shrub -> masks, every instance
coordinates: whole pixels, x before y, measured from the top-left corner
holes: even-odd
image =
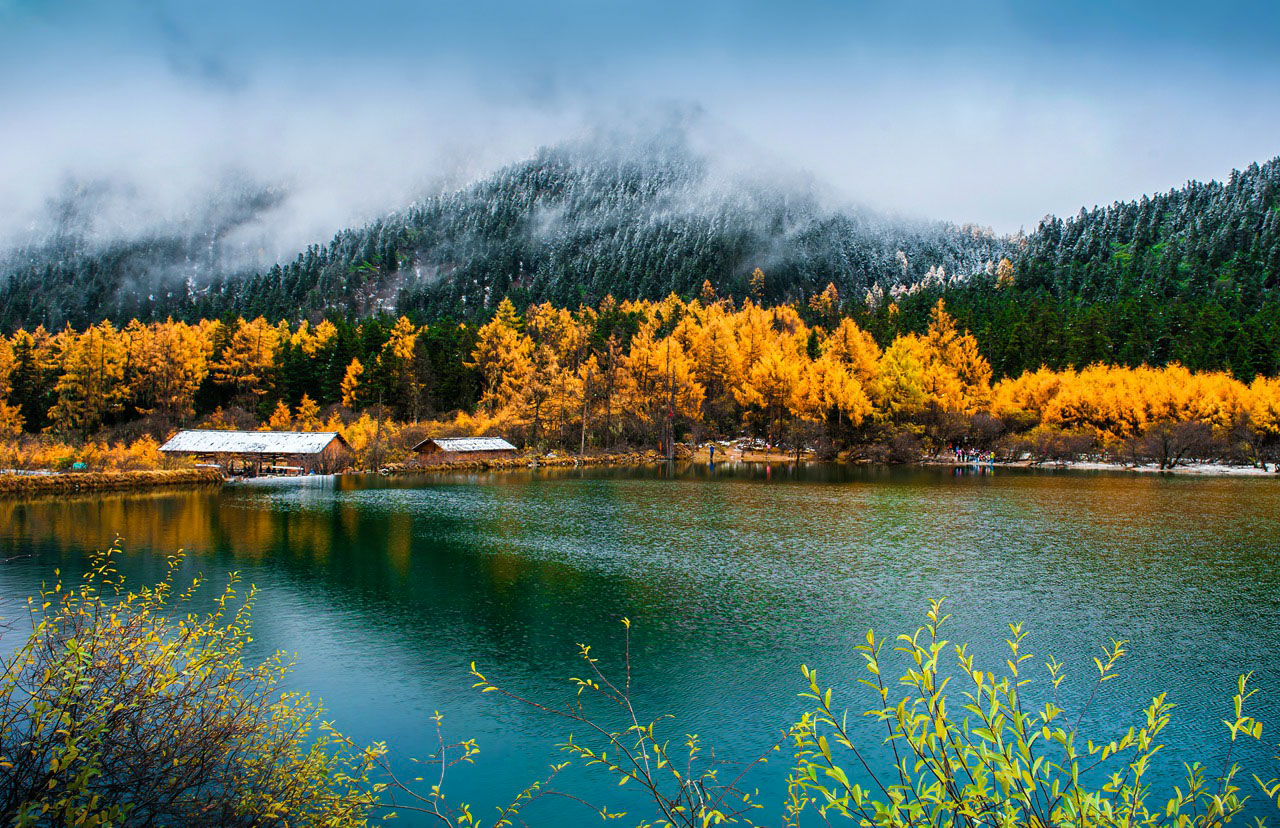
[[[1084,455],[1096,450],[1096,436],[1086,431],[1081,430],[1073,431],[1050,426],[1037,426],[1026,433],[1007,440],[1008,449],[1006,453],[1013,458],[1027,456],[1034,465],[1049,462],[1067,463],[1077,461]]]
[[[800,696],[813,705],[786,733],[794,754],[780,823],[788,826],[845,823],[881,828],[1221,828],[1242,813],[1254,789],[1280,806],[1280,780],[1247,775],[1229,756],[1215,773],[1197,761],[1185,765],[1185,782],[1158,795],[1149,779],[1174,709],[1164,692],[1156,696],[1133,725],[1095,743],[1080,727],[1105,685],[1115,677],[1127,642],[1113,641],[1094,662],[1097,671],[1087,701],[1074,711],[1059,706],[1064,665],[1049,658],[1043,699],[1034,700],[1029,651],[1022,625],[1011,625],[1005,670],[982,671],[966,645],[952,645],[939,635],[948,617],[934,600],[923,627],[893,639],[891,649],[906,665],[895,680],[888,677],[886,642],[871,630],[855,649],[864,660],[873,706],[863,714],[884,725],[884,740],[878,745],[856,744],[848,726],[850,712],[836,709],[833,689],[822,685],[816,670],[801,667],[807,686]],[[580,646],[587,672],[570,682],[576,693],[567,704],[548,704],[513,693],[471,667],[477,687],[560,718],[583,734],[560,745],[568,757],[639,788],[648,811],[640,825],[689,828],[725,823],[751,824],[762,807],[746,777],[777,745],[753,762],[733,768],[715,760],[709,745],[695,735],[673,740],[660,730],[671,717],[637,712],[631,695],[630,624],[625,620],[628,648],[624,677],[605,676],[589,647]],[[1245,703],[1255,694],[1246,675],[1239,677],[1225,729],[1233,748],[1240,739],[1261,739],[1263,724],[1245,713]],[[586,803],[601,816],[623,816],[597,803]],[[871,754],[882,746],[894,759],[887,764]],[[540,795],[550,794],[549,780],[530,789]],[[527,790],[516,801],[516,807],[532,798]]]
[[[200,581],[180,591],[174,580],[181,555],[171,557],[167,576],[156,586],[126,593],[112,563],[119,545],[96,557],[81,583],[70,587],[60,581],[31,601],[33,631],[23,647],[3,661],[0,702],[0,811],[13,826],[154,824],[191,826],[364,825],[380,787],[367,780],[381,753],[381,746],[360,750],[319,719],[320,709],[305,696],[283,692],[281,682],[291,665],[279,654],[256,666],[243,662],[254,591],[242,593],[234,577],[209,614],[184,613]]]
[[[802,669],[810,687],[802,696],[815,705],[791,729],[796,763],[789,782],[788,824],[797,825],[799,814],[813,806],[827,822],[836,817],[865,826],[1000,826],[1004,828],[1044,828],[1048,826],[1099,826],[1205,828],[1224,825],[1242,812],[1249,797],[1240,786],[1255,784],[1280,807],[1280,780],[1247,779],[1231,758],[1214,774],[1198,761],[1186,765],[1184,783],[1158,799],[1148,778],[1174,707],[1163,693],[1155,696],[1138,721],[1118,738],[1095,742],[1080,732],[1081,722],[1104,684],[1115,677],[1127,642],[1113,641],[1094,662],[1097,672],[1089,699],[1079,711],[1068,711],[1058,706],[1064,666],[1051,657],[1047,664],[1047,694],[1039,703],[1031,699],[1030,659],[1021,625],[1011,625],[1006,673],[979,670],[966,645],[953,646],[939,636],[946,617],[935,600],[925,625],[911,635],[898,635],[892,648],[904,658],[906,667],[895,683],[886,679],[885,642],[870,630],[858,648],[870,678],[859,680],[870,689],[876,704],[865,714],[882,723],[897,766],[878,770],[870,766],[864,748],[854,744],[847,728],[847,714],[833,707],[833,689],[821,686],[816,670]],[[1261,738],[1262,724],[1244,713],[1244,702],[1252,696],[1247,675],[1239,677],[1231,719],[1224,720],[1230,739]],[[969,688],[957,695],[947,690],[953,680]],[[866,787],[850,780],[861,774]]]

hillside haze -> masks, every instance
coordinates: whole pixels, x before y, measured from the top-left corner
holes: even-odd
[[[266,189],[237,188],[175,228],[107,239],[95,237],[78,218],[93,190],[65,198],[48,235],[8,254],[0,296],[0,321],[5,327],[82,325],[103,319],[215,316],[229,313],[285,318],[340,313],[410,312],[425,318],[482,316],[505,294],[520,301],[595,302],[609,294],[619,298],[660,298],[671,292],[695,294],[708,279],[721,295],[745,295],[748,276],[757,266],[767,272],[767,299],[802,299],[833,281],[845,296],[863,297],[869,289],[962,281],[991,270],[1011,250],[1009,241],[984,229],[891,217],[865,209],[828,207],[811,183],[798,176],[763,176],[723,168],[679,136],[606,146],[601,140],[552,147],[457,191],[429,198],[364,226],[339,232],[328,244],[310,246],[293,260],[257,269],[243,267],[249,253],[227,244],[235,228],[272,207],[279,195]]]

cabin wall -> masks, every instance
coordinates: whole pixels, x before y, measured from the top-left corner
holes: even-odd
[[[323,473],[331,473],[343,470],[350,466],[354,460],[354,453],[339,440],[333,439],[317,457],[316,471]]]
[[[433,465],[458,462],[471,462],[492,461],[513,458],[516,453],[511,450],[500,450],[461,452],[455,452],[441,451],[433,446],[418,453],[416,462],[421,465]]]

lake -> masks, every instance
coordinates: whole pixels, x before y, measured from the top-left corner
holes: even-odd
[[[471,660],[489,679],[544,701],[570,699],[569,677],[582,674],[576,643],[590,643],[607,671],[620,664],[623,616],[631,618],[635,700],[644,715],[672,714],[671,737],[695,731],[725,759],[751,759],[803,709],[801,663],[817,668],[855,714],[872,704],[855,680],[866,673],[852,647],[871,625],[882,635],[912,630],[923,621],[930,597],[947,597],[949,639],[971,642],[980,663],[996,670],[1009,621],[1026,621],[1037,666],[1053,654],[1068,665],[1069,703],[1088,693],[1092,657],[1113,637],[1131,641],[1121,674],[1084,722],[1088,735],[1117,737],[1161,689],[1178,705],[1157,779],[1168,784],[1186,759],[1222,762],[1235,676],[1252,668],[1261,693],[1253,707],[1274,743],[1280,715],[1280,480],[1013,470],[984,474],[943,468],[721,466],[331,478],[202,489],[0,503],[0,588],[8,615],[57,568],[81,569],[87,550],[107,547],[118,532],[128,545],[120,567],[135,584],[161,576],[166,554],[185,548],[184,573],[209,575],[208,601],[233,569],[262,590],[254,616],[256,657],[281,649],[298,654],[292,684],[319,694],[339,728],[360,741],[387,740],[397,757],[428,755],[435,747],[432,711],[443,712],[448,736],[479,741],[477,765],[452,772],[446,789],[483,815],[544,774],[568,728],[548,716],[472,689]],[[560,785],[640,816],[630,792],[590,771],[563,777]],[[531,824],[584,824],[596,818],[566,799],[543,799],[525,813]],[[772,825],[783,795],[784,754],[754,776]],[[1236,756],[1250,773],[1280,775],[1272,754],[1253,744]],[[850,716],[868,745],[879,741],[869,722]]]

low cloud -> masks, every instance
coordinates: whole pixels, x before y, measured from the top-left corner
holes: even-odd
[[[1232,73],[1189,63],[1125,64],[1080,46],[1054,50],[1033,41],[1019,52],[1013,27],[931,49],[942,28],[924,27],[920,41],[900,45],[882,29],[903,21],[871,20],[866,30],[780,31],[778,43],[759,42],[760,26],[729,17],[727,7],[703,13],[661,45],[644,39],[646,19],[612,21],[580,15],[564,33],[583,48],[555,39],[563,29],[524,10],[519,34],[501,19],[438,20],[427,11],[374,8],[363,19],[320,21],[300,8],[264,21],[237,3],[223,22],[189,19],[178,5],[149,1],[83,13],[68,4],[0,7],[0,69],[8,81],[0,92],[7,127],[0,136],[0,247],[26,244],[75,230],[91,242],[187,232],[211,221],[221,228],[218,242],[236,266],[261,267],[425,196],[452,189],[547,146],[612,128],[663,130],[668,120],[699,123],[694,140],[722,169],[788,181],[802,177],[828,197],[915,217],[990,225],[1002,233],[1033,227],[1040,217],[1178,186],[1190,178],[1224,177],[1233,168],[1280,153],[1275,62]]]

